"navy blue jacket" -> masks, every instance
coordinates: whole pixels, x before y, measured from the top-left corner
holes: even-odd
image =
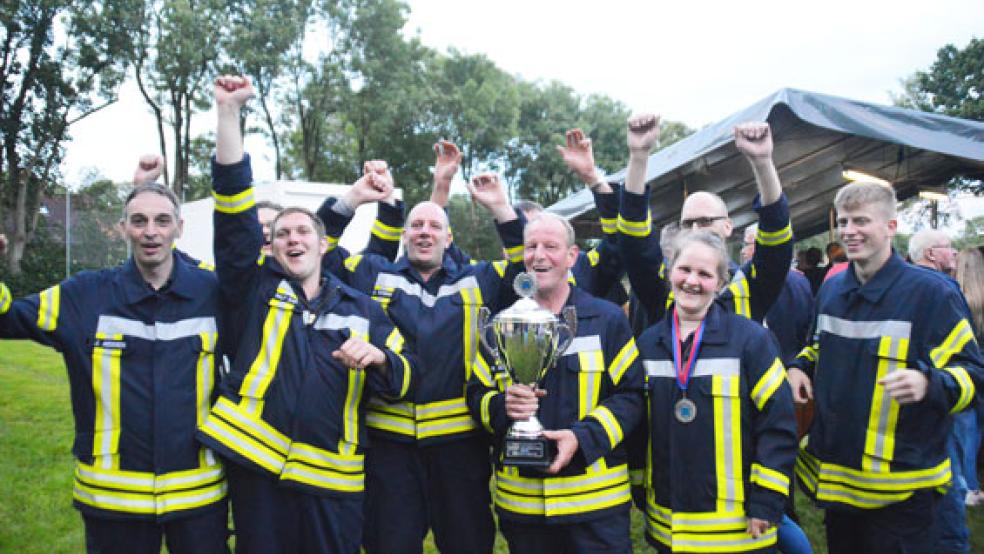
[[[25,338],[56,348],[63,354],[68,373],[76,437],[71,451],[77,459],[73,496],[75,506],[84,513],[104,517],[166,521],[222,506],[226,492],[223,467],[209,451],[194,441],[195,430],[208,413],[216,380],[217,306],[217,282],[214,274],[189,263],[183,256],[175,255],[173,272],[168,283],[156,292],[143,280],[132,258],[117,268],[79,273],[56,286],[13,302],[8,289],[0,283],[0,337]]]

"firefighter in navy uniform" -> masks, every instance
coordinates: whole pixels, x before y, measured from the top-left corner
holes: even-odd
[[[247,79],[222,76],[215,85],[219,120],[213,173],[215,208],[215,249],[223,308],[230,311],[224,324],[235,352],[232,369],[219,388],[220,396],[200,430],[199,439],[228,460],[230,489],[238,552],[277,553],[309,552],[358,553],[361,538],[365,451],[368,447],[364,407],[370,394],[380,394],[396,401],[410,392],[412,359],[404,349],[404,339],[373,300],[321,272],[322,255],[328,250],[323,225],[315,215],[301,208],[285,208],[272,223],[272,257],[259,266],[254,262],[263,240],[253,201],[249,160],[242,150],[239,122],[240,107],[253,93]]]
[[[476,320],[482,305],[497,307],[503,290],[511,286],[511,274],[518,273],[521,259],[523,221],[508,204],[503,186],[495,174],[477,175],[469,185],[473,198],[492,212],[510,260],[461,265],[445,254],[449,237],[446,213],[435,203],[423,202],[411,209],[403,236],[406,255],[395,262],[376,254],[350,255],[339,246],[330,253],[344,260],[343,278],[356,288],[373,295],[418,353],[422,369],[412,399],[401,402],[370,401],[367,424],[375,445],[367,457],[367,496],[364,546],[368,553],[420,552],[428,528],[432,528],[437,548],[443,552],[486,553],[493,549],[495,530],[491,512],[489,442],[469,414],[464,396],[466,382],[473,371],[478,343]],[[328,236],[339,236],[350,212],[361,204],[374,199],[366,179],[360,179],[344,198],[325,207]]]
[[[473,416],[499,445],[512,422],[535,414],[547,430],[544,437],[556,442],[558,453],[547,472],[498,465],[496,472],[495,503],[502,531],[512,553],[564,552],[632,552],[629,531],[630,494],[627,455],[622,441],[643,418],[642,373],[628,320],[619,308],[567,283],[567,274],[577,257],[573,228],[565,219],[545,212],[528,224],[524,244],[526,269],[537,278],[536,302],[552,313],[560,313],[565,307],[574,306],[577,317],[576,338],[545,374],[538,393],[523,384],[513,384],[506,373],[490,370],[498,365],[483,353],[478,359],[468,389],[468,405]]]
[[[982,359],[969,322],[963,315],[961,294],[944,276],[907,264],[892,249],[891,242],[896,230],[896,198],[892,187],[873,183],[853,183],[842,188],[834,199],[840,238],[851,262],[848,269],[825,282],[819,291],[812,343],[790,365],[789,378],[798,402],[815,397],[815,416],[795,467],[803,490],[826,509],[825,522],[830,553],[938,552],[938,530],[933,516],[941,498],[939,490],[952,480],[946,442],[951,422],[949,415],[972,406],[982,377]]]
[[[646,540],[660,552],[774,552],[777,537],[775,525],[781,520],[796,452],[796,433],[792,396],[774,343],[764,327],[730,311],[716,293],[727,282],[727,253],[719,236],[707,231],[684,231],[678,239],[668,276],[676,302],[662,321],[646,330],[639,339],[640,356],[647,375],[648,443],[645,449],[645,511],[647,518]]]
[[[121,227],[133,255],[118,268],[82,272],[38,294],[12,301],[8,288],[0,282],[0,337],[27,338],[60,350],[67,365],[76,433],[72,454],[77,458],[73,497],[85,523],[87,551],[103,553],[159,553],[163,539],[171,553],[227,553],[226,486],[223,467],[211,451],[194,441],[195,430],[207,415],[216,381],[217,285],[215,274],[192,265],[171,250],[182,226],[177,200],[168,188],[152,183],[137,186],[126,199]]]

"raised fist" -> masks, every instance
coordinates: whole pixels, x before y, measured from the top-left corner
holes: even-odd
[[[138,165],[133,177],[133,184],[137,185],[156,182],[162,173],[164,166],[164,161],[163,157],[157,154],[146,154],[139,157]]]
[[[648,155],[651,149],[658,144],[660,129],[660,116],[653,114],[641,114],[630,117],[627,121],[627,143],[630,153],[634,153]]]
[[[769,124],[764,122],[748,122],[737,125],[734,129],[735,143],[738,150],[749,159],[753,159],[771,158],[773,151],[773,143]]]
[[[224,75],[216,79],[215,84],[215,93],[216,104],[221,105],[231,105],[237,107],[241,107],[251,98],[256,94],[248,77],[240,76]]]

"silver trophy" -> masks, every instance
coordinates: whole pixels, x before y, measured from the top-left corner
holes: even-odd
[[[539,306],[532,298],[536,291],[535,277],[528,273],[521,273],[515,278],[514,287],[520,299],[507,309],[492,317],[488,308],[482,307],[478,317],[478,327],[480,339],[485,346],[506,369],[516,383],[536,387],[547,371],[570,345],[576,333],[576,313],[573,306],[564,307],[561,320],[549,311]],[[554,458],[555,445],[543,436],[543,427],[535,415],[526,420],[514,422],[507,433],[503,447],[503,465],[547,469]]]

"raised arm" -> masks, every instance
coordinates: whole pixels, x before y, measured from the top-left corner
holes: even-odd
[[[146,183],[152,183],[156,182],[162,173],[164,166],[164,161],[163,157],[157,154],[144,154],[139,159],[132,181],[134,185],[138,185]]]
[[[744,156],[751,166],[755,177],[762,205],[767,206],[779,200],[781,193],[781,187],[777,171],[773,162],[773,144],[770,126],[764,122],[748,122],[736,126],[734,130],[736,147]]]
[[[462,158],[462,154],[456,145],[449,141],[442,139],[433,145],[436,158],[433,174],[433,186],[430,200],[443,208],[447,207],[450,191],[451,182],[459,169]]]

